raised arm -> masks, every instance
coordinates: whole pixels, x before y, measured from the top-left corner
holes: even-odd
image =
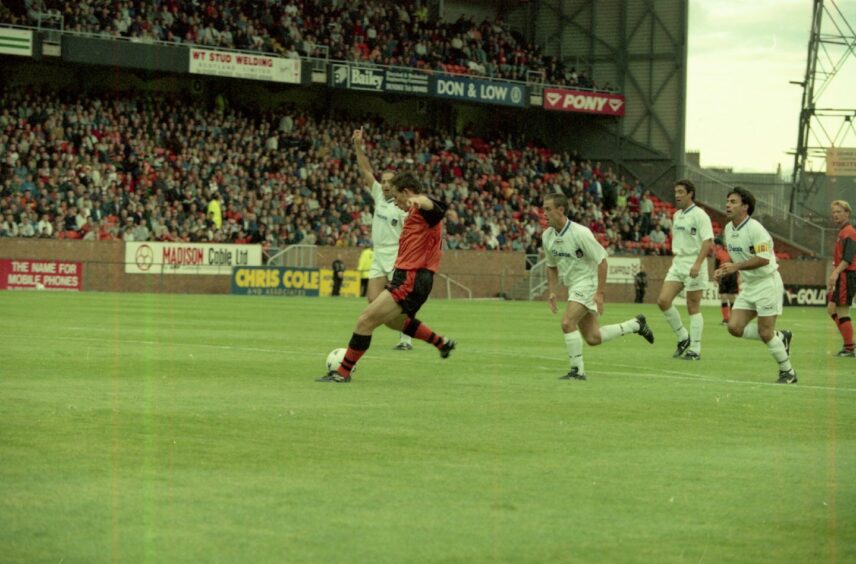
[[[424,195],[420,194],[408,198],[407,202],[408,208],[415,207],[424,210],[429,211],[434,209],[434,203],[431,199]]]
[[[371,190],[372,186],[376,180],[370,163],[363,149],[363,129],[361,128],[354,131],[352,135],[352,140],[357,158],[358,167],[366,185],[367,189]]]

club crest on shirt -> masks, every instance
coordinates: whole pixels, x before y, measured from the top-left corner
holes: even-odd
[[[578,248],[577,250],[576,248],[575,254],[577,258],[583,258],[584,254],[582,250]]]
[[[398,222],[398,220],[399,219],[395,218],[391,220],[391,224],[393,227],[397,226]]]
[[[690,229],[690,234],[694,236],[697,232],[697,229],[698,228],[694,227]]]

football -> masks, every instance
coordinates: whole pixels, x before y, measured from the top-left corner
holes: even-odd
[[[344,359],[346,352],[346,348],[337,348],[330,352],[327,357],[326,362],[326,368],[328,372],[336,370]],[[352,374],[356,371],[354,370],[356,369],[352,370]]]

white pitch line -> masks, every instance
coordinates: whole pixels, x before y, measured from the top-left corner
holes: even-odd
[[[783,387],[831,391],[856,392],[856,388],[836,387],[799,384],[795,386],[785,385],[769,382],[758,382],[729,379],[723,379],[666,369],[657,369],[657,372],[650,372],[642,374],[635,372],[596,370],[595,374],[606,374],[628,376],[636,378],[643,377],[666,379],[685,380],[708,383],[728,383],[742,385]],[[161,346],[203,347],[218,350],[226,350],[275,354],[288,354],[304,356],[318,356],[317,351],[303,351],[291,349],[269,349],[257,347],[248,347],[202,343],[185,343],[122,339],[121,343]],[[481,351],[477,349],[468,349],[468,352],[485,355],[498,355],[532,359],[542,361],[547,359],[539,356],[499,351]],[[103,343],[104,339],[68,336],[62,337],[31,336],[30,339],[44,339],[91,342],[98,342]],[[408,358],[383,351],[384,358],[395,357],[397,361],[411,361]],[[610,363],[610,367],[637,368],[636,366]]]
[[[657,378],[698,381],[709,383],[730,383],[755,386],[769,386],[785,388],[786,387],[832,391],[856,392],[856,388],[845,388],[798,384],[794,386],[780,384],[772,382],[756,382],[723,378],[723,379],[677,371],[669,370],[661,370],[660,373],[647,373],[642,376]],[[597,373],[635,376],[639,376],[638,373],[607,371],[597,371]],[[627,368],[636,368],[633,366],[623,365],[619,364],[610,365]]]

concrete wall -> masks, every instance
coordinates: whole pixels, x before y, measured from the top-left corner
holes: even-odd
[[[83,288],[87,291],[193,293],[230,293],[230,277],[214,275],[170,275],[126,274],[124,270],[124,242],[104,241],[99,242],[2,238],[0,242],[0,258],[15,259],[65,260],[84,263],[83,276]],[[474,298],[490,298],[509,291],[525,279],[524,254],[518,252],[460,251],[446,251],[441,264],[440,273],[471,289]],[[828,261],[786,261],[779,265],[785,284],[824,285],[829,265]],[[641,257],[642,268],[648,275],[649,283],[645,303],[654,303],[671,262],[671,257]],[[349,268],[356,268],[360,248],[317,247],[316,266],[328,269],[338,254]],[[632,302],[634,298],[633,284],[608,284],[606,298],[608,302]],[[437,275],[432,298],[466,298],[465,291],[453,285],[448,293],[445,277]],[[713,260],[709,264],[709,273],[713,273]]]

